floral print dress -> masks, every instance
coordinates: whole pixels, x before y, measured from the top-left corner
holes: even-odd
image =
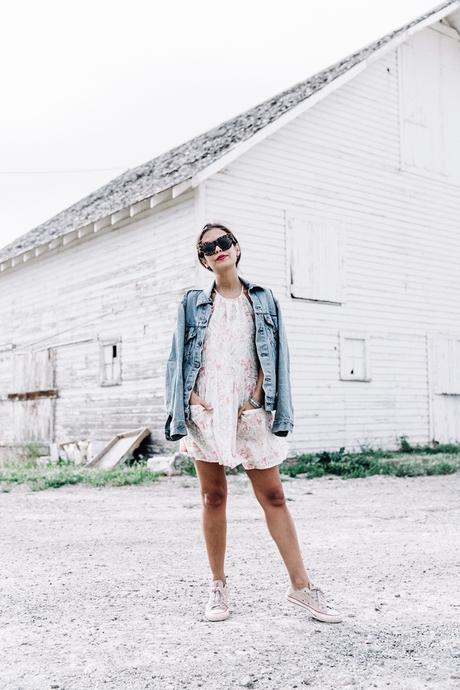
[[[179,451],[196,459],[217,463],[233,468],[241,464],[246,469],[264,469],[280,464],[287,457],[288,443],[286,438],[272,434],[273,413],[261,407],[243,411],[238,419],[238,409],[254,392],[258,376],[258,360],[255,342],[255,323],[252,304],[242,285],[241,294],[235,298],[225,298],[216,291],[211,315],[209,320],[203,345],[202,364],[196,380],[195,391],[205,401],[213,406],[210,411],[198,404],[190,404],[190,418],[186,420],[187,436],[180,438]]]

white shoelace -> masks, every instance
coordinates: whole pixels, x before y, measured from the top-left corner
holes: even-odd
[[[318,607],[326,609],[328,608],[331,609],[333,608],[327,604],[323,590],[316,586],[312,586],[310,590],[311,592],[316,594],[317,604],[318,602]]]
[[[210,608],[220,607],[222,605],[226,606],[224,597],[224,593],[221,587],[215,585],[211,590],[210,594],[211,599]]]

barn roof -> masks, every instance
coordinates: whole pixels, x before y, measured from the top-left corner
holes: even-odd
[[[430,11],[323,69],[306,79],[232,118],[139,166],[128,170],[110,181],[95,191],[0,249],[0,263],[33,248],[51,241],[75,229],[80,228],[185,181],[217,161],[236,146],[252,138],[259,132],[358,64],[364,61],[406,31],[422,23],[427,24],[430,17],[435,21],[448,14],[459,7],[459,0],[450,0],[439,5]]]

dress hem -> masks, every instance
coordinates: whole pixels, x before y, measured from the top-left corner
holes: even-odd
[[[280,465],[287,459],[286,457],[280,460],[275,461],[271,464],[262,466],[263,467],[252,466],[246,467],[244,462],[241,461],[234,465],[230,465],[226,463],[221,462],[218,460],[212,460],[204,458],[199,458],[189,455],[183,452],[182,454],[190,458],[193,462],[197,460],[210,463],[217,464],[221,466],[226,467],[230,469],[234,469],[241,465],[246,469],[253,470],[251,469],[256,469],[260,470],[267,469]]]

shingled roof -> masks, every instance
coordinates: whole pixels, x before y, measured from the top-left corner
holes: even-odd
[[[219,159],[237,145],[251,138],[262,129],[345,73],[404,32],[446,8],[458,9],[458,0],[450,0],[439,5],[430,11],[327,67],[306,79],[234,117],[141,165],[126,171],[87,196],[21,236],[0,250],[0,262],[4,261],[73,230],[79,228],[167,189],[188,179]]]

